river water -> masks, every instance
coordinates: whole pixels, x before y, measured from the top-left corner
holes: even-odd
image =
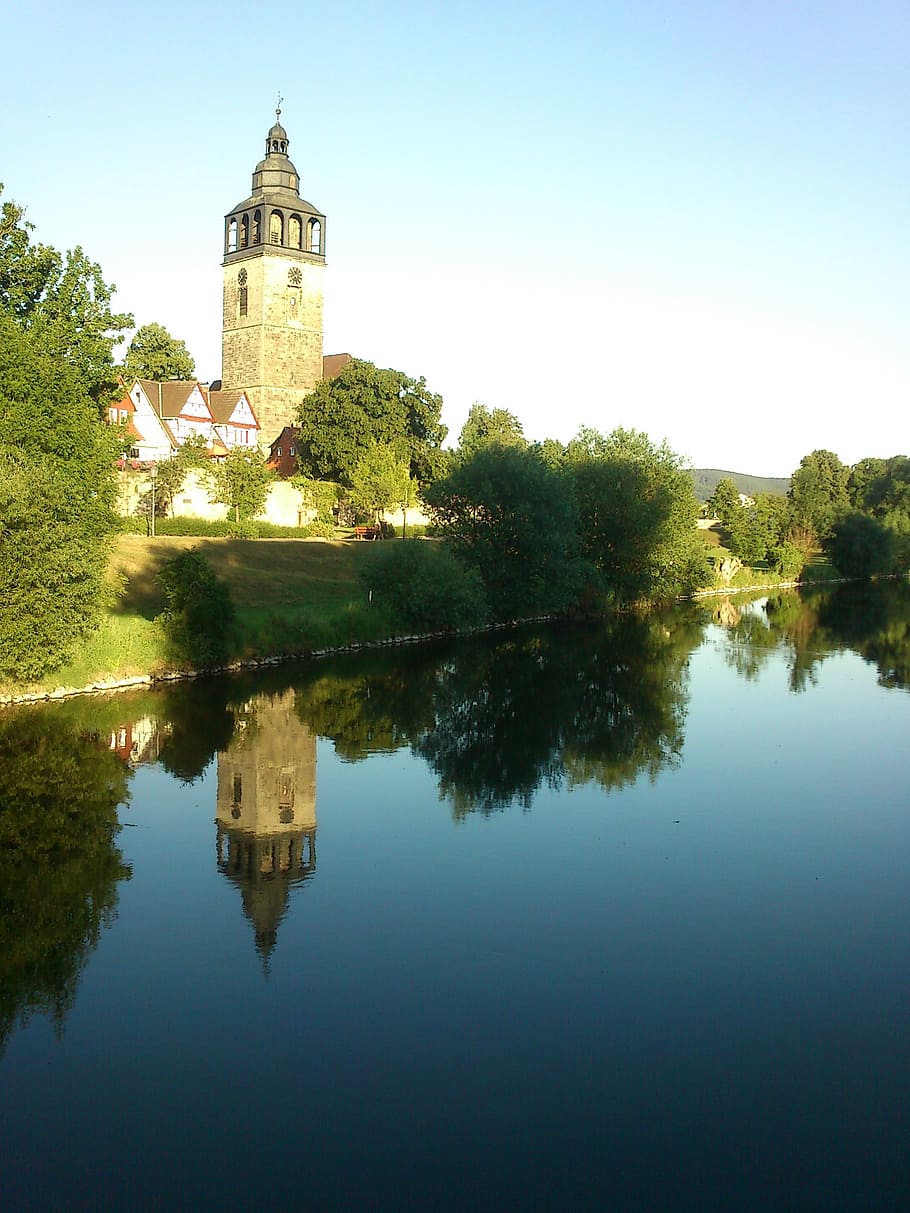
[[[365,653],[148,692],[9,711],[0,717],[0,1202],[3,1209],[325,1209],[888,1210],[910,1206],[910,693],[910,589],[893,584],[702,604],[596,626],[532,628],[466,641]]]

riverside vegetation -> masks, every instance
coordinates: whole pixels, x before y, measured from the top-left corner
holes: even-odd
[[[698,509],[689,472],[671,448],[623,427],[608,435],[584,427],[570,443],[528,443],[516,416],[475,404],[453,452],[443,449],[442,401],[420,380],[354,359],[335,380],[320,384],[301,406],[299,467],[329,533],[329,512],[340,501],[372,518],[397,505],[409,509],[419,491],[435,522],[437,540],[368,544],[128,537],[115,513],[115,462],[127,437],[102,419],[117,386],[113,350],[132,318],[111,312],[112,289],[79,248],[65,256],[35,241],[21,207],[5,201],[0,216],[0,686],[8,695],[29,687],[82,686],[100,678],[214,666],[274,654],[299,653],[415,632],[455,630],[546,614],[583,616],[687,595],[718,582],[710,550],[693,525]],[[905,573],[910,565],[910,460],[902,456],[845,467],[831,452],[815,451],[801,462],[787,496],[742,502],[732,482],[721,482],[712,497],[732,556],[761,570],[746,581],[795,579],[818,544],[847,577]],[[244,452],[230,456],[215,474],[218,499],[229,505],[237,535],[252,534],[268,480],[261,461]],[[168,468],[163,465],[158,510],[169,505]],[[203,457],[189,447],[174,466]],[[174,342],[163,329],[154,348]]]

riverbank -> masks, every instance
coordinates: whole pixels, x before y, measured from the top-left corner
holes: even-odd
[[[348,540],[302,539],[255,540],[121,535],[118,539],[108,568],[112,602],[98,629],[84,641],[76,658],[39,683],[0,686],[0,704],[58,699],[84,693],[105,692],[195,676],[211,671],[176,668],[167,658],[164,633],[155,621],[164,604],[155,578],[162,565],[183,550],[197,548],[230,590],[237,614],[234,658],[220,669],[235,670],[337,652],[411,642],[443,634],[401,635],[392,618],[371,603],[358,578],[362,560],[370,550],[370,544]],[[706,587],[701,596],[792,587],[796,583],[742,568],[735,579],[746,584]],[[815,580],[828,579],[828,567],[815,567]]]

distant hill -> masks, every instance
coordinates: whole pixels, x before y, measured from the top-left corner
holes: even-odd
[[[695,469],[690,472],[693,479],[695,494],[698,501],[704,503],[711,495],[719,482],[724,479],[729,479],[734,482],[739,492],[752,496],[761,493],[785,495],[790,487],[790,478],[773,478],[756,476],[716,469]]]

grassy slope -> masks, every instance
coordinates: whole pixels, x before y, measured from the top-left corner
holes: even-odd
[[[108,571],[116,600],[96,632],[85,640],[74,659],[40,684],[28,687],[1,687],[0,693],[82,687],[107,676],[123,678],[166,669],[159,630],[152,621],[164,605],[154,580],[161,565],[181,551],[197,547],[229,587],[237,609],[240,653],[245,657],[331,646],[388,635],[388,624],[380,612],[368,610],[358,581],[357,568],[370,546],[366,543],[316,540],[242,540],[122,535],[117,540]]]
[[[358,595],[357,570],[360,557],[369,549],[366,543],[316,540],[277,540],[203,539],[187,537],[161,537],[153,539],[130,535],[120,536],[110,565],[112,580],[124,582],[123,596],[117,609],[151,618],[163,606],[155,585],[155,576],[162,564],[184,549],[197,548],[218,574],[230,587],[235,602],[240,610],[308,606],[329,609],[343,608]]]

